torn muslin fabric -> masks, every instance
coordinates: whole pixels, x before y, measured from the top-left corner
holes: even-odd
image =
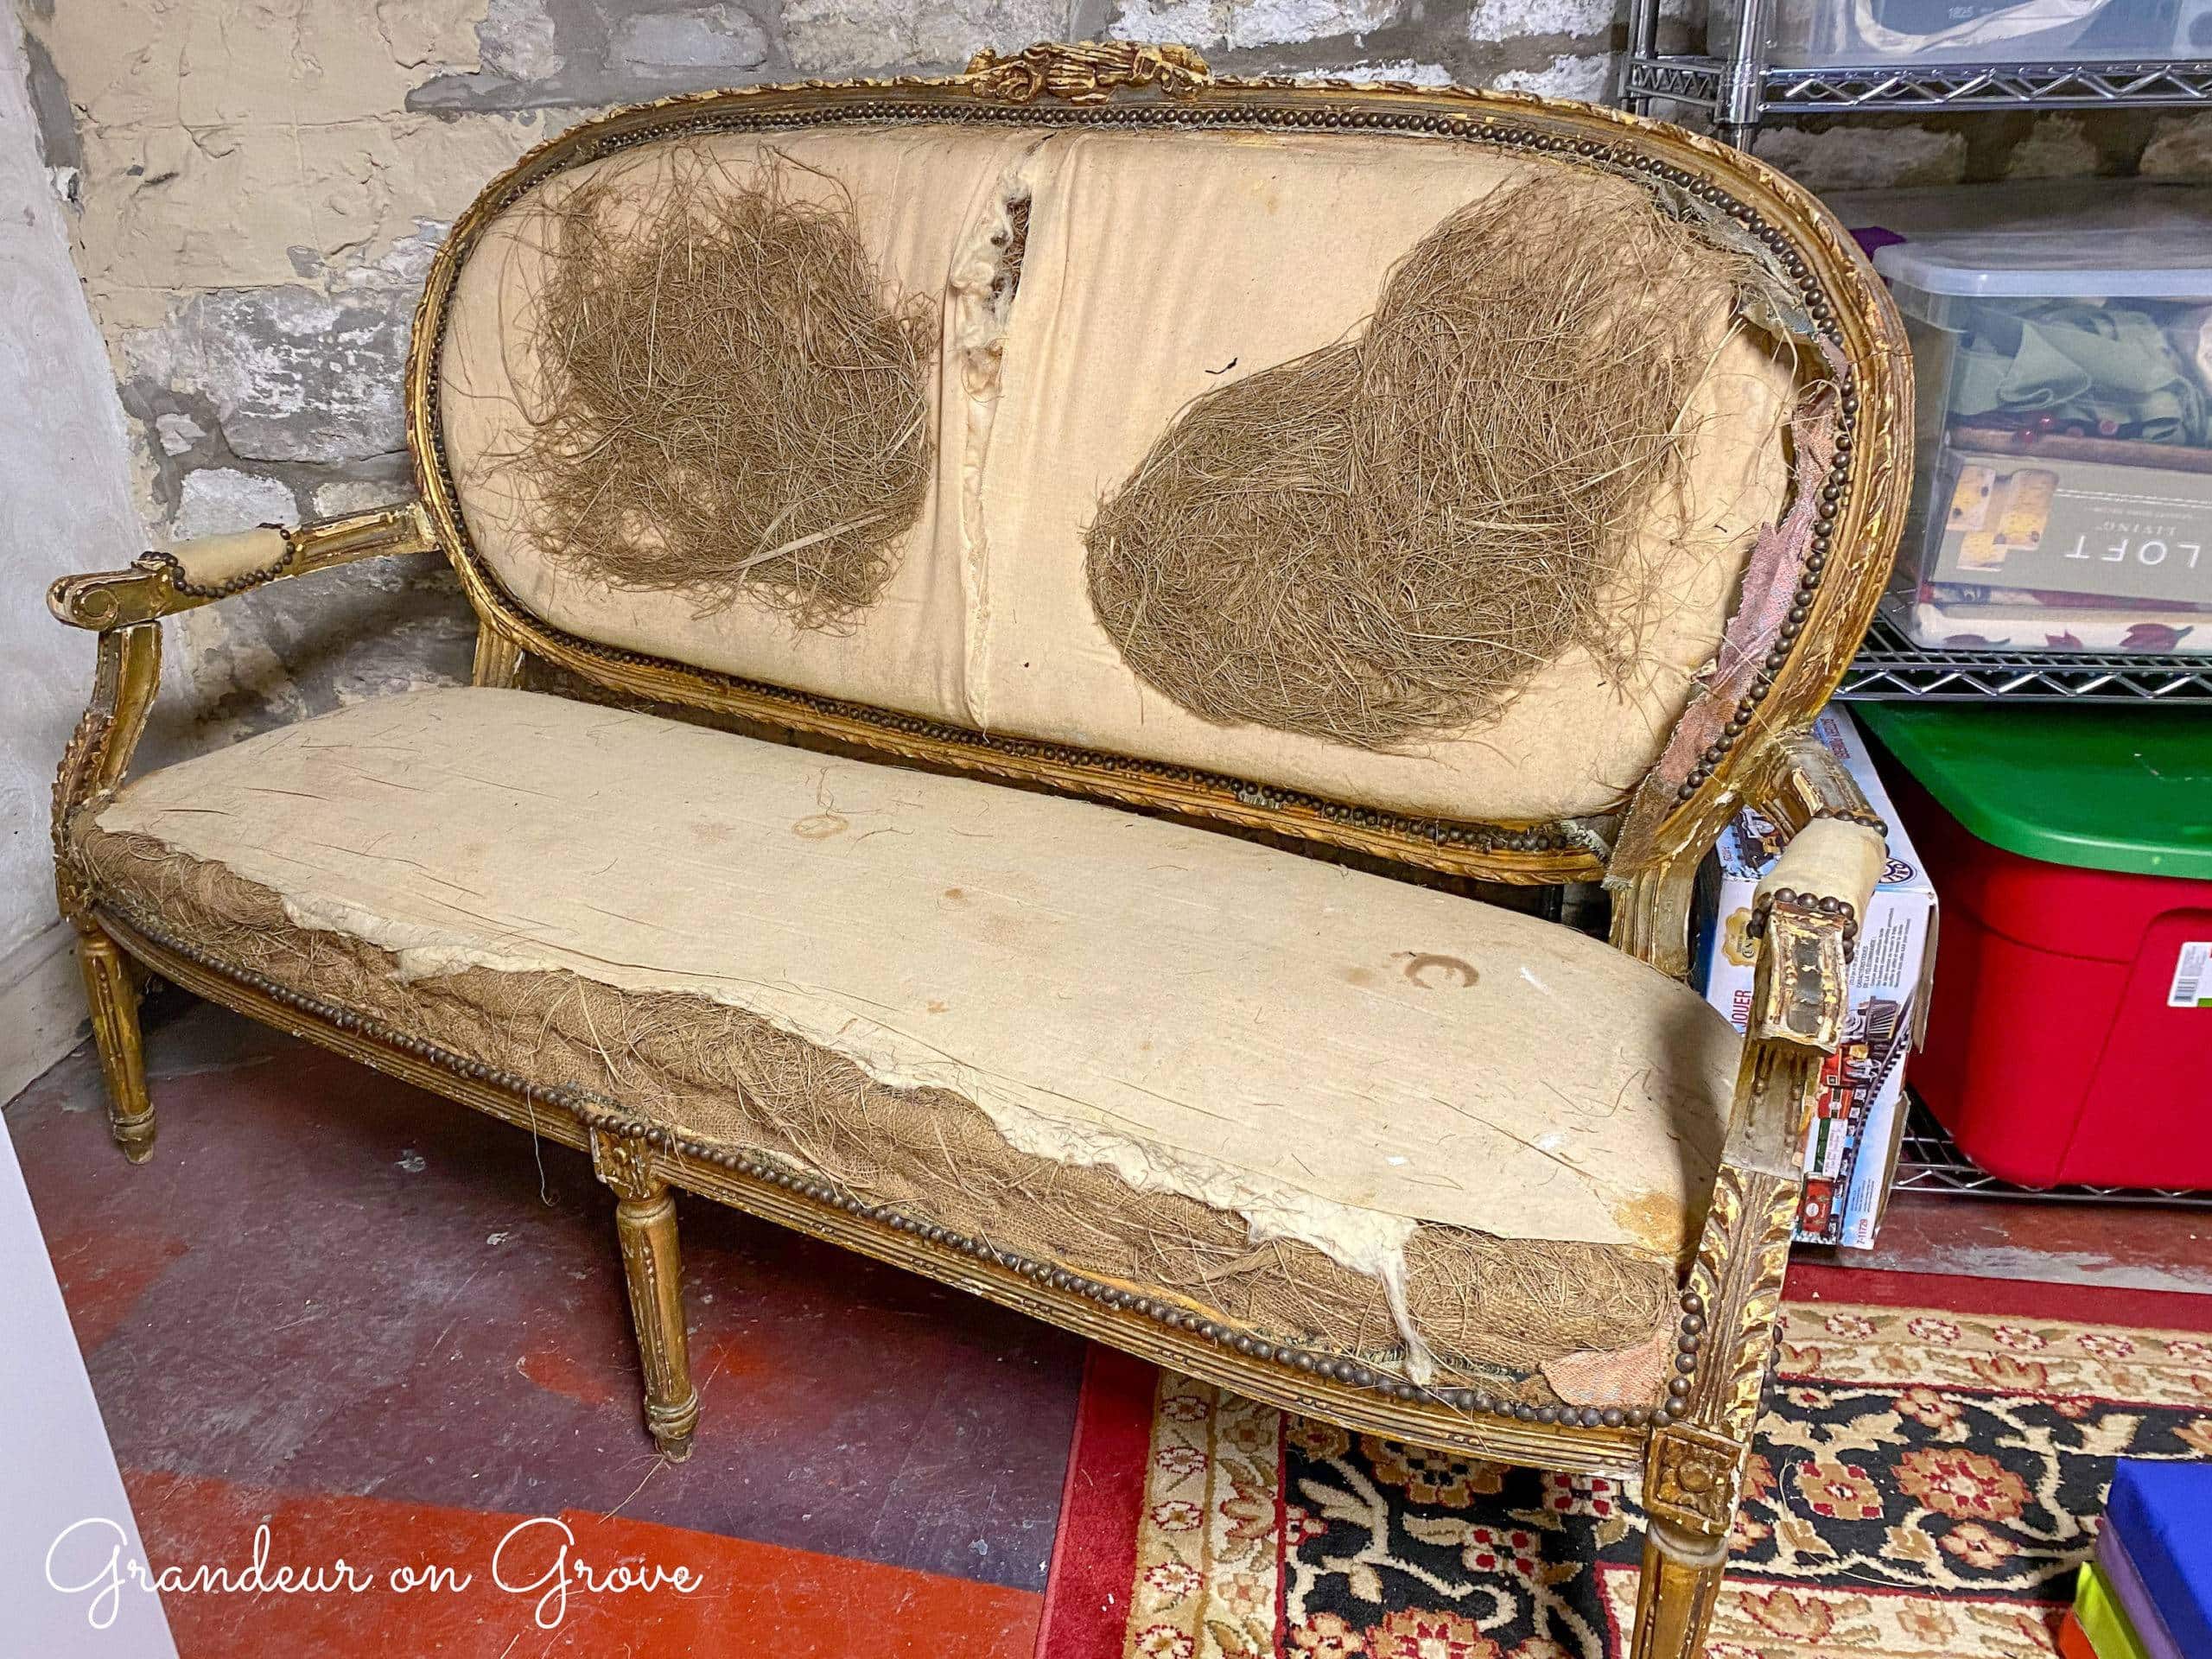
[[[953,1100],[989,1123],[970,1156],[988,1160],[995,1147],[1238,1218],[1247,1250],[1282,1240],[1380,1287],[1414,1366],[1433,1325],[1420,1304],[1452,1294],[1442,1253],[1490,1255],[1505,1306],[1550,1299],[1536,1325],[1567,1332],[1579,1316],[1533,1262],[1573,1259],[1624,1315],[1576,1329],[1553,1350],[1631,1347],[1662,1312],[1717,1160],[1738,1046],[1727,1026],[1689,990],[1568,929],[1237,840],[1061,798],[870,765],[530,693],[454,688],[363,703],[148,777],[99,814],[98,834],[213,864],[277,896],[296,938],[278,969],[308,974],[324,942],[363,941],[392,961],[348,995],[560,975],[623,1020],[602,990],[654,1002],[648,1040],[703,1077],[714,1071],[705,1030],[779,1033],[778,1072],[888,1114]],[[112,878],[159,893],[160,871],[116,850]],[[595,1085],[623,1097],[622,1052],[611,1043]],[[745,1029],[700,1025],[702,1002],[744,1014]],[[472,1040],[515,1042],[502,1020],[476,1014]]]
[[[1656,756],[1716,649],[1753,538],[1779,512],[1789,486],[1783,437],[1796,372],[1753,328],[1727,330],[1681,412],[1680,474],[1656,492],[1624,564],[1634,575],[1602,597],[1637,642],[1625,664],[1573,647],[1534,669],[1499,715],[1383,753],[1301,733],[1205,720],[1140,681],[1094,613],[1085,576],[1085,537],[1103,508],[1192,399],[1343,340],[1375,311],[1389,272],[1454,213],[1513,185],[1624,192],[1638,188],[1586,167],[1412,135],[1071,131],[946,124],[683,138],[744,179],[768,152],[788,156],[787,188],[850,204],[853,228],[891,295],[933,301],[942,315],[931,401],[936,458],[929,496],[875,599],[836,632],[799,628],[756,607],[592,582],[543,557],[536,546],[543,506],[525,472],[506,463],[527,437],[526,404],[540,372],[526,320],[544,278],[548,205],[619,165],[645,191],[654,175],[639,149],[555,175],[490,226],[458,275],[441,357],[438,411],[465,523],[483,563],[526,609],[578,637],[707,669],[1018,737],[1066,742],[1416,817],[1530,823],[1605,813],[1624,800]],[[1017,220],[1023,245],[1018,274],[1004,268]]]

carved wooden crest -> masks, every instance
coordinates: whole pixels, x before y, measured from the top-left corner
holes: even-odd
[[[1007,57],[988,48],[974,55],[966,72],[976,90],[989,98],[1027,105],[1045,95],[1079,105],[1106,102],[1116,88],[1157,86],[1166,97],[1188,96],[1211,80],[1208,65],[1196,52],[1177,44],[1152,45],[1123,41],[1085,41],[1069,43],[1039,42]]]

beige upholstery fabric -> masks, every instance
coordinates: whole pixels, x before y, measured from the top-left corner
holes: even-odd
[[[1683,423],[1694,443],[1684,500],[1656,502],[1643,555],[1663,601],[1645,635],[1643,683],[1624,696],[1579,651],[1545,668],[1497,723],[1409,754],[1377,754],[1319,739],[1204,721],[1141,684],[1092,615],[1085,590],[1083,536],[1102,496],[1121,486],[1184,404],[1200,393],[1330,344],[1363,322],[1392,264],[1448,213],[1503,184],[1561,164],[1506,160],[1388,137],[1257,134],[1161,143],[1143,134],[1077,134],[1053,141],[1024,168],[1033,191],[1027,277],[1013,313],[982,506],[993,577],[984,683],[993,727],[1249,777],[1419,814],[1534,820],[1603,810],[1635,786],[1687,700],[1690,677],[1716,650],[1750,536],[1777,511],[1783,484],[1777,434],[1788,377],[1747,337],[1723,347]],[[1632,188],[1570,173],[1581,188]]]
[[[1535,919],[1217,836],[1063,799],[842,760],[534,694],[459,688],[366,702],[149,776],[100,812],[87,854],[105,887],[157,918],[187,913],[175,870],[133,849],[165,849],[272,893],[299,940],[262,956],[267,971],[318,984],[318,939],[390,953],[376,996],[477,976],[561,976],[654,1001],[657,1022],[735,1009],[877,1084],[973,1107],[995,1142],[1060,1167],[1113,1177],[1108,1191],[1173,1196],[1236,1217],[1240,1236],[1306,1248],[1370,1284],[1382,1329],[1445,1318],[1421,1306],[1471,1293],[1435,1274],[1421,1297],[1422,1235],[1433,1228],[1524,1242],[1533,1262],[1599,1261],[1634,1305],[1660,1321],[1716,1162],[1738,1044],[1726,1022],[1690,990],[1583,936]],[[596,1024],[597,1090],[620,1102],[637,1096],[635,1056]],[[755,1109],[729,1099],[673,1099],[675,1126],[692,1135]],[[1637,1348],[1658,1326],[1649,1322],[1567,1346]],[[1588,1287],[1553,1274],[1550,1301],[1567,1315]],[[1072,1229],[1111,1225],[1119,1204],[1104,1199]],[[473,1029],[512,1044],[515,1021],[478,1018]]]
[[[264,527],[239,532],[202,537],[176,543],[168,550],[187,581],[197,587],[213,588],[244,576],[269,572],[283,562],[289,551],[289,543],[282,531]]]
[[[1841,899],[1862,921],[1887,860],[1885,838],[1872,827],[1846,820],[1816,819],[1806,823],[1785,847],[1783,855],[1758,885],[1754,902],[1765,899],[1777,890],[1787,889],[1806,896]]]
[[[702,666],[1017,735],[1070,741],[1417,814],[1526,821],[1602,811],[1623,799],[1652,761],[1719,641],[1751,537],[1777,512],[1786,486],[1781,437],[1791,375],[1751,335],[1716,340],[1713,366],[1681,422],[1690,450],[1681,499],[1656,501],[1637,558],[1656,595],[1635,683],[1616,688],[1579,652],[1546,667],[1497,722],[1402,755],[1201,720],[1141,686],[1092,616],[1084,577],[1084,529],[1191,397],[1328,344],[1363,321],[1390,266],[1451,212],[1507,181],[1552,170],[1567,188],[1633,188],[1556,160],[1516,160],[1411,136],[1071,132],[946,127],[779,135],[773,146],[821,175],[804,192],[849,191],[861,237],[899,294],[941,296],[937,488],[885,594],[850,634],[805,633],[744,602],[702,613],[682,594],[616,591],[548,565],[528,541],[531,493],[509,464],[538,370],[522,318],[542,270],[540,197],[527,199],[491,230],[460,276],[442,363],[442,421],[473,541],[500,581],[530,608],[570,632]],[[1008,200],[1029,200],[1027,255],[1009,308],[988,300]],[[648,200],[664,165],[650,148],[557,176],[547,194],[620,167]],[[739,174],[764,151],[760,140],[729,136],[705,142]]]

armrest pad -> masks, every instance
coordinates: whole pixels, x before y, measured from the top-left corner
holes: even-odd
[[[285,532],[276,526],[265,525],[250,531],[194,538],[175,543],[164,553],[147,556],[169,565],[181,592],[212,592],[268,579],[278,573],[291,556],[291,544]]]
[[[1748,1033],[1755,1039],[1782,1041],[1833,1052],[1841,1039],[1848,1002],[1848,965],[1868,904],[1886,862],[1886,844],[1880,831],[1856,819],[1819,817],[1807,821],[1755,892],[1751,926],[1760,942]]]
[[[435,551],[441,546],[427,512],[417,501],[305,524],[289,531],[274,526],[188,540],[169,550],[146,553],[127,569],[61,577],[48,590],[48,605],[58,620],[100,632],[144,624],[283,578],[304,575],[366,557]]]
[[[1759,883],[1754,896],[1755,910],[1770,905],[1777,893],[1788,892],[1821,909],[1820,900],[1832,900],[1846,907],[1853,924],[1862,921],[1887,861],[1886,843],[1881,833],[1866,823],[1841,818],[1824,817],[1810,819],[1789,842],[1774,867]]]

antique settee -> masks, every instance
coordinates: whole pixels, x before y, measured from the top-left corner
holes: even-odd
[[[1887,298],[1826,212],[1757,160],[1656,123],[1522,95],[1217,78],[1181,48],[1092,44],[981,55],[962,76],[686,96],[591,120],[527,156],[460,219],[427,279],[406,386],[417,499],[385,510],[197,541],[54,588],[54,612],[99,638],[95,693],[57,780],[54,844],[122,1149],[152,1154],[136,998],[150,974],[588,1154],[615,1202],[652,1435],[681,1457],[694,1429],[672,1191],[726,1202],[1264,1400],[1404,1440],[1569,1471],[1641,1470],[1649,1528],[1637,1652],[1700,1650],[1770,1361],[1805,1122],[1839,1027],[1855,928],[1883,860],[1883,828],[1806,729],[1863,632],[1898,532],[1909,365]],[[452,563],[480,626],[473,683],[370,700],[126,780],[158,677],[162,618],[347,561],[438,551]],[[1693,874],[1722,823],[1748,800],[1793,836],[1757,901],[1758,986],[1743,1039],[1685,983]],[[1611,943],[1538,914],[1544,890],[1604,881]]]

